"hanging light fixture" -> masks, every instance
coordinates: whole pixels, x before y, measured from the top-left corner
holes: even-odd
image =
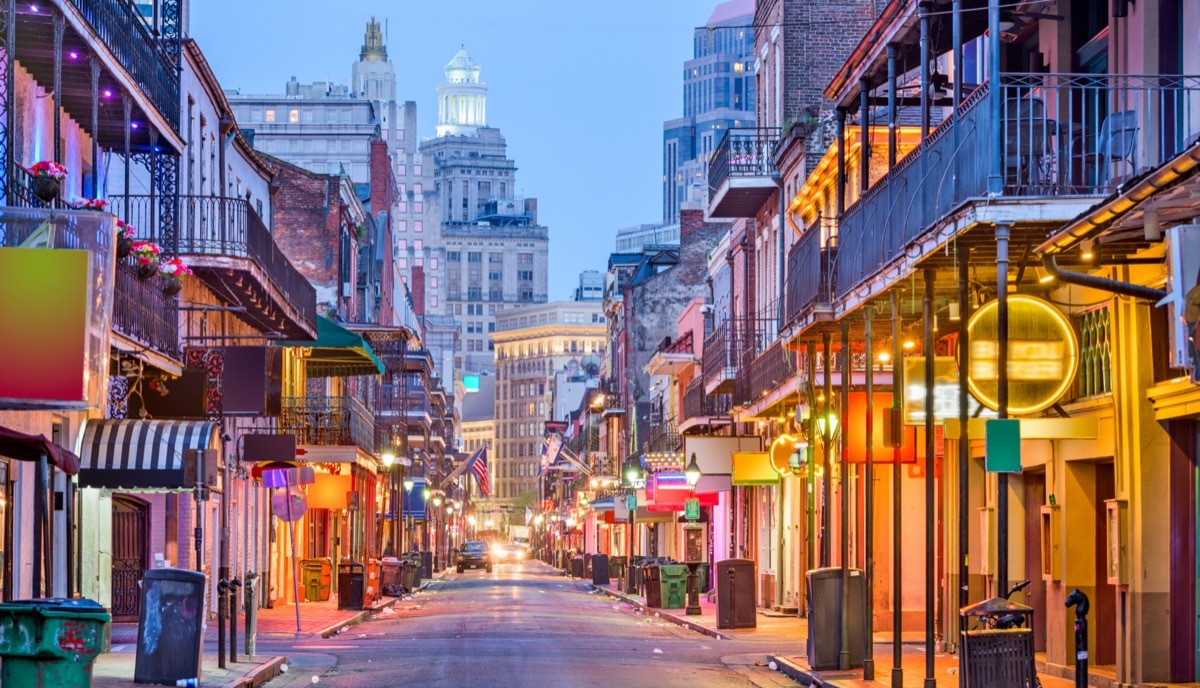
[[[686,480],[691,488],[695,488],[702,474],[700,467],[698,466],[696,454],[693,452],[689,463],[685,469]]]

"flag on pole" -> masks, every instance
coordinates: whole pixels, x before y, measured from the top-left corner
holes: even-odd
[[[490,497],[491,493],[491,488],[486,446],[482,446],[467,463],[467,467],[474,475],[480,490],[480,494],[484,497]]]
[[[532,510],[526,506],[525,511],[525,525],[528,525],[532,522],[533,516]]]
[[[552,434],[544,439],[541,456],[541,468],[543,472],[551,465],[557,461],[563,445],[562,438],[559,434]]]

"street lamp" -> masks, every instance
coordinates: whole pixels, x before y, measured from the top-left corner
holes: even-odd
[[[381,457],[383,464],[385,468],[391,468],[396,459],[395,454],[390,452],[385,452]]]
[[[818,416],[816,420],[819,431],[824,438],[831,439],[836,435],[838,426],[838,420],[836,415],[832,410],[823,416]]]
[[[699,561],[688,561],[686,564],[688,571],[686,582],[687,600],[685,615],[700,615],[702,611],[699,602],[699,580],[698,573]],[[692,452],[689,464],[685,467],[684,471],[688,484],[693,495],[702,473],[697,461],[696,453]],[[685,528],[690,527],[694,528],[698,525],[690,522]]]
[[[632,484],[642,478],[642,472],[640,466],[635,459],[630,461],[626,468],[625,475],[628,482]]]
[[[702,474],[700,467],[698,466],[696,454],[692,452],[690,460],[684,471],[688,485],[694,490]]]

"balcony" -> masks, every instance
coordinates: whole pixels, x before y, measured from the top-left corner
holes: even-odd
[[[709,163],[708,178],[708,215],[713,218],[735,218],[754,217],[762,206],[778,188],[775,179],[777,172],[773,157],[774,150],[780,139],[780,130],[776,128],[733,128],[727,130],[714,152]]]
[[[348,396],[307,396],[303,397],[283,397],[278,429],[283,433],[296,435],[298,444],[324,446],[356,446],[372,453],[375,447],[374,426],[371,414],[359,400]]]
[[[989,207],[1006,206],[1005,220],[1015,225],[1024,222],[1037,227],[1062,224],[1126,182],[1168,162],[1200,136],[1200,76],[1045,74],[1005,73],[998,88],[982,85],[960,107],[961,135],[956,138],[954,118],[945,121],[844,212],[839,228],[834,297],[841,300],[887,265],[907,255],[910,263],[914,260],[912,245],[929,237],[930,230],[964,203],[987,198]],[[989,197],[989,176],[999,158],[998,196]],[[1000,131],[1002,150],[994,150],[988,132]],[[999,98],[999,121],[993,121],[990,98]]]
[[[726,394],[732,392],[734,383],[740,370],[742,362],[737,340],[738,331],[733,320],[726,320],[717,326],[705,341],[702,364],[704,388],[707,394]]]
[[[176,298],[164,296],[157,278],[144,281],[138,278],[136,265],[127,259],[117,261],[113,308],[113,331],[137,344],[161,354],[177,364],[182,362],[179,332],[178,304]]]
[[[789,252],[786,265],[787,275],[785,285],[785,323],[790,326],[795,324],[816,306],[831,303],[835,286],[832,261],[836,249],[822,245],[826,229],[819,225],[813,225],[806,230],[804,234]]]
[[[699,378],[689,384],[684,393],[682,405],[682,420],[679,431],[683,432],[695,425],[704,425],[709,418],[728,416],[731,408],[731,397],[727,395],[710,395],[705,392],[703,383]]]
[[[180,254],[201,279],[219,294],[234,294],[245,311],[242,316],[266,332],[281,332],[288,339],[310,339],[316,336],[316,305],[315,288],[294,266],[277,244],[260,217],[245,199],[198,196],[182,196],[176,214]],[[150,196],[130,196],[127,220],[139,229],[139,238],[161,242],[160,227],[161,199]],[[122,196],[114,202],[118,211],[124,207]]]

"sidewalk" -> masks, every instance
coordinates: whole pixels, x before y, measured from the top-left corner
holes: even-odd
[[[643,597],[620,592],[615,582],[607,586],[592,586],[597,590],[672,622],[713,637],[732,640],[747,640],[778,643],[779,648],[771,659],[777,663],[781,672],[805,685],[817,685],[829,688],[891,687],[893,643],[877,634],[874,646],[875,681],[863,681],[861,669],[845,672],[812,670],[807,664],[806,643],[808,632],[807,620],[796,616],[763,613],[760,609],[757,615],[757,627],[753,629],[717,629],[716,605],[701,597],[701,615],[688,617],[683,609],[647,608]],[[925,674],[924,644],[904,638],[900,644],[904,686],[923,686]],[[959,684],[957,655],[936,654],[934,664],[934,676],[939,688],[957,688]],[[1073,682],[1040,673],[1040,679],[1044,688],[1072,688]]]
[[[227,669],[218,669],[216,654],[205,654],[201,684],[206,687],[239,688],[256,688],[280,673],[280,666],[286,662],[286,658],[281,656],[268,657],[256,656],[253,661],[241,661],[229,664]],[[134,683],[135,655],[131,652],[102,654],[96,659],[93,670],[92,688],[141,688],[144,684]]]

